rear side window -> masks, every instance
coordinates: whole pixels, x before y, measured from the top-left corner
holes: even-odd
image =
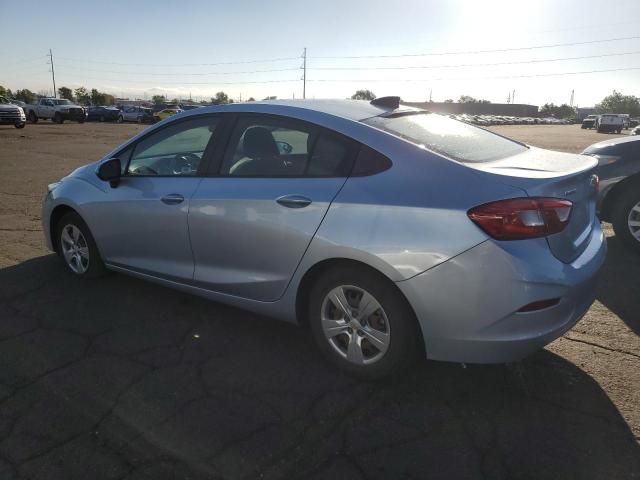
[[[403,138],[415,144],[444,155],[458,161],[468,163],[476,163],[487,162],[504,158],[520,153],[527,150],[526,146],[483,129],[433,113],[422,112],[392,117],[374,117],[364,120],[365,123]]]
[[[353,160],[353,153],[355,145],[338,136],[327,133],[321,133],[315,143],[306,174],[313,177],[344,177],[348,176],[352,166]]]

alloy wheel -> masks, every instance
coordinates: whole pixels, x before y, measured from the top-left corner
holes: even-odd
[[[71,270],[77,274],[82,275],[88,270],[90,257],[88,244],[83,234],[77,226],[72,224],[68,224],[61,230],[61,247],[64,259]]]
[[[321,319],[322,327],[325,337],[333,349],[341,356],[351,363],[358,365],[368,365],[376,362],[383,358],[390,345],[390,325],[386,314],[380,303],[367,290],[351,285],[343,285],[335,288],[328,292],[323,301],[321,309]]]
[[[640,242],[640,202],[632,207],[628,215],[627,223],[629,230],[631,234],[636,240]]]

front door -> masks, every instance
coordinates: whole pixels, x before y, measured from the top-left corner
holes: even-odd
[[[100,241],[99,247],[106,263],[181,281],[190,281],[193,276],[194,264],[189,237],[188,216],[190,200],[201,180],[201,168],[212,143],[213,133],[218,123],[218,118],[210,116],[198,116],[171,123],[165,127],[151,133],[121,155],[121,160],[126,166],[120,184],[106,193],[104,202],[97,202],[91,205],[90,218],[100,219],[92,227]]]
[[[189,214],[189,226],[195,261],[194,281],[201,287],[236,296],[263,301],[274,301],[282,295],[331,203],[345,182],[350,170],[357,145],[345,138],[305,123],[276,117],[255,115],[238,119],[220,166],[215,172],[216,176],[203,178],[191,200]]]

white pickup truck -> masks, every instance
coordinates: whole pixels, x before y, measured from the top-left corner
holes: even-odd
[[[33,123],[37,123],[38,119],[50,119],[55,122],[60,124],[67,120],[73,120],[81,123],[85,122],[87,115],[87,110],[80,106],[74,104],[70,101],[65,99],[51,98],[40,98],[37,103],[25,105],[24,109],[28,120]]]
[[[624,119],[621,115],[615,114],[603,114],[598,116],[595,125],[598,133],[608,133],[615,132],[620,134],[624,126]]]
[[[0,124],[10,124],[14,125],[18,129],[24,128],[26,123],[26,119],[25,114],[22,108],[18,106],[13,104],[8,100],[0,95]]]

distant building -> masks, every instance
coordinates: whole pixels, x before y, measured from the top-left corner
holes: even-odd
[[[577,115],[580,120],[582,120],[585,118],[589,115],[591,115],[595,114],[595,108],[593,107],[586,107],[584,108],[577,108]]]
[[[534,117],[538,116],[539,107],[534,105],[518,104],[486,103],[461,103],[431,102],[402,102],[403,104],[432,111],[436,113],[451,114],[460,114],[464,113],[474,115],[498,115],[524,117]]]

